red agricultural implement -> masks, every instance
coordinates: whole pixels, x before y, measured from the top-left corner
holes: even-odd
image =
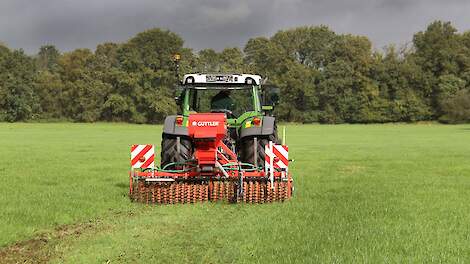
[[[208,201],[219,201],[257,203],[263,203],[277,201],[283,201],[292,197],[292,178],[288,170],[288,150],[286,146],[275,144],[271,141],[265,146],[265,164],[259,167],[239,161],[236,154],[224,143],[227,133],[226,115],[222,113],[216,113],[198,114],[190,114],[188,120],[188,128],[189,136],[194,145],[193,159],[168,165],[162,168],[154,167],[155,154],[153,145],[132,145],[131,152],[130,195],[132,200],[145,203],[170,204],[179,203],[192,203]],[[254,149],[259,145],[255,144]]]
[[[201,202],[206,201],[218,201],[260,203],[286,200],[292,196],[292,178],[288,168],[288,149],[285,145],[285,132],[282,145],[278,138],[275,117],[270,114],[279,97],[275,88],[261,87],[263,80],[259,75],[245,74],[196,74],[185,74],[180,85],[175,92],[180,91],[180,95],[176,97],[176,103],[180,106],[179,115],[167,116],[163,128],[160,161],[160,166],[155,166],[155,145],[133,145],[131,149],[130,193],[131,199],[139,202],[164,204]]]

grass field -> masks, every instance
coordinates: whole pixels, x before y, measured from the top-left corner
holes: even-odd
[[[0,196],[0,262],[16,262],[25,258],[56,263],[151,262],[174,263],[237,263],[392,262],[470,262],[470,126],[414,125],[345,125],[331,126],[309,125],[291,125],[287,127],[290,156],[296,160],[292,167],[296,191],[293,199],[286,203],[255,205],[205,204],[199,205],[147,206],[130,203],[127,197],[129,145],[133,143],[160,143],[161,126],[114,124],[0,124],[0,178],[2,185]]]

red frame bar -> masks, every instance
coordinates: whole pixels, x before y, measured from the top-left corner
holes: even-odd
[[[156,178],[160,177],[171,178],[192,178],[205,176],[198,172],[197,171],[181,173],[159,172],[160,171],[153,172],[149,172],[135,171],[133,175],[140,177]],[[259,177],[261,178],[270,176],[263,171],[243,171],[243,177]],[[239,171],[227,171],[230,178],[238,178],[241,176]],[[216,172],[213,174],[209,177],[222,177],[224,176],[222,172]],[[282,172],[277,171],[273,173],[275,178],[282,178]],[[289,175],[290,177],[290,172]]]
[[[207,175],[207,173],[202,174],[195,169],[191,171],[178,173],[156,171],[152,172],[143,172],[135,169],[133,175],[140,177],[157,178],[161,177],[177,179],[175,178],[191,178],[207,176],[212,177],[224,177],[224,174],[219,170],[215,167],[214,173]],[[221,141],[220,140],[216,147],[217,155],[217,161],[223,165],[227,164],[232,163],[238,164],[237,156],[234,152]],[[236,170],[228,170],[226,171],[230,178],[238,178],[243,175],[243,177],[259,177],[261,178],[270,176],[264,170],[258,171],[244,171],[241,176],[240,171]],[[287,176],[287,178],[290,178],[290,172],[288,176],[286,174],[280,171],[274,171],[274,178],[283,178],[283,175]],[[130,172],[130,183],[132,188],[132,177]],[[235,165],[230,168],[238,168],[238,165]],[[220,147],[224,153],[220,152],[219,149]],[[228,154],[229,158],[226,157]]]

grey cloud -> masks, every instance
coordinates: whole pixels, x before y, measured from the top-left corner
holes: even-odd
[[[424,29],[427,24],[435,19],[450,20],[461,31],[468,30],[470,26],[470,18],[467,14],[470,9],[470,0],[333,0],[244,0],[238,1],[216,0],[137,0],[133,1],[109,0],[94,1],[90,0],[2,0],[0,4],[0,40],[13,48],[23,48],[29,53],[35,53],[42,44],[54,44],[63,51],[84,47],[94,49],[97,44],[108,41],[121,42],[146,29],[157,27],[169,29],[181,35],[186,40],[186,46],[196,49],[209,48],[221,49],[230,46],[243,46],[250,37],[272,35],[278,30],[303,25],[326,25],[336,32],[366,35],[373,41],[375,47],[379,48],[390,43],[402,44],[411,40],[413,33]]]

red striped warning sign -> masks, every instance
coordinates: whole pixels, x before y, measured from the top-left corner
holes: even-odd
[[[154,165],[155,157],[155,149],[154,145],[132,145],[131,148],[131,167],[134,168],[143,168],[141,169],[150,168],[154,168],[155,164]]]
[[[288,156],[288,147],[284,145],[274,144],[270,143],[265,146],[265,167],[267,170],[271,169],[271,165],[275,169],[287,169],[289,161]]]

